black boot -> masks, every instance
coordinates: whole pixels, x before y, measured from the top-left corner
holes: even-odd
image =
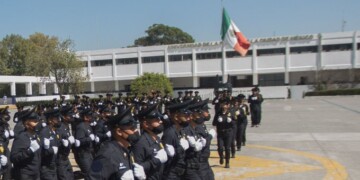
[[[232,153],[232,154],[231,158],[235,158],[235,153]]]
[[[224,162],[224,158],[222,157],[220,157],[220,162],[218,162],[222,165]]]
[[[230,168],[229,161],[229,159],[226,160],[225,168]]]

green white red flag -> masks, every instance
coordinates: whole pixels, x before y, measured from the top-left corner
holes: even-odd
[[[221,37],[223,41],[223,43],[225,43],[229,45],[242,56],[245,56],[250,46],[250,43],[235,24],[230,18],[225,9],[224,7],[223,12],[222,20],[221,33]]]

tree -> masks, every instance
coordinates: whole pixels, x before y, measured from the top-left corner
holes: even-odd
[[[151,91],[160,91],[161,93],[168,92],[171,94],[173,91],[172,85],[170,81],[164,74],[156,73],[145,73],[141,76],[136,78],[131,84],[131,92],[140,94],[145,93],[151,93]]]
[[[148,28],[145,32],[147,33],[147,36],[138,38],[134,42],[134,46],[146,46],[159,45],[176,44],[189,43],[193,43],[194,41],[193,37],[187,33],[176,27],[172,27],[161,24],[154,24]]]

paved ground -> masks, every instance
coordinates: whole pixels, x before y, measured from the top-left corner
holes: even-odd
[[[218,164],[217,153],[213,152],[213,156],[210,160],[217,179],[283,179],[360,179],[360,96],[344,96],[342,97],[325,97],[309,98],[301,100],[266,100],[263,104],[263,115],[262,126],[258,128],[252,128],[248,127],[247,134],[247,146],[243,147],[241,152],[237,152],[237,157],[230,162],[232,168],[226,169]],[[216,145],[212,148],[216,151]]]
[[[247,145],[239,152],[237,152],[235,159],[231,159],[230,165],[231,169],[226,169],[218,163],[219,160],[216,151],[216,139],[213,140],[211,148],[214,150],[209,161],[212,166],[217,180],[234,179],[262,179],[266,180],[291,179],[297,180],[310,179],[351,179],[355,180],[360,178],[360,96],[342,96],[338,97],[322,97],[310,98],[299,100],[265,100],[263,104],[263,115],[262,126],[258,128],[247,128]]]

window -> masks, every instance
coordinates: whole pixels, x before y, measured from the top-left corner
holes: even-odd
[[[196,54],[196,59],[198,60],[213,59],[221,59],[222,57],[222,53],[220,52],[216,52],[212,53],[200,53]]]
[[[87,61],[83,61],[83,67],[87,68],[88,64],[88,62]]]
[[[91,65],[92,67],[101,66],[112,66],[112,60],[111,59],[109,60],[99,60],[91,61]]]
[[[125,58],[121,59],[116,59],[116,65],[127,64],[138,64],[138,58]]]
[[[323,45],[322,47],[323,51],[327,52],[330,51],[345,51],[352,50],[352,44],[337,44],[335,45]]]
[[[357,50],[360,50],[360,43],[357,43]]]
[[[241,57],[239,53],[235,51],[230,51],[226,52],[226,57],[229,58],[234,58]],[[247,56],[252,56],[252,50],[249,50],[246,55]]]
[[[285,48],[276,48],[274,49],[261,49],[257,50],[257,54],[258,56],[269,55],[284,55],[285,53]]]
[[[142,57],[142,63],[151,63],[164,62],[165,60],[164,56],[153,56],[151,57]]]
[[[188,61],[192,60],[192,54],[184,54],[182,55],[169,55],[169,62],[176,61]]]
[[[308,53],[316,53],[318,51],[318,47],[316,46],[307,46],[303,47],[291,47],[290,49],[290,53],[293,54]]]
[[[264,86],[279,86],[284,85],[284,80],[285,76],[284,73],[279,73],[275,74],[260,74],[259,77],[259,85]]]

